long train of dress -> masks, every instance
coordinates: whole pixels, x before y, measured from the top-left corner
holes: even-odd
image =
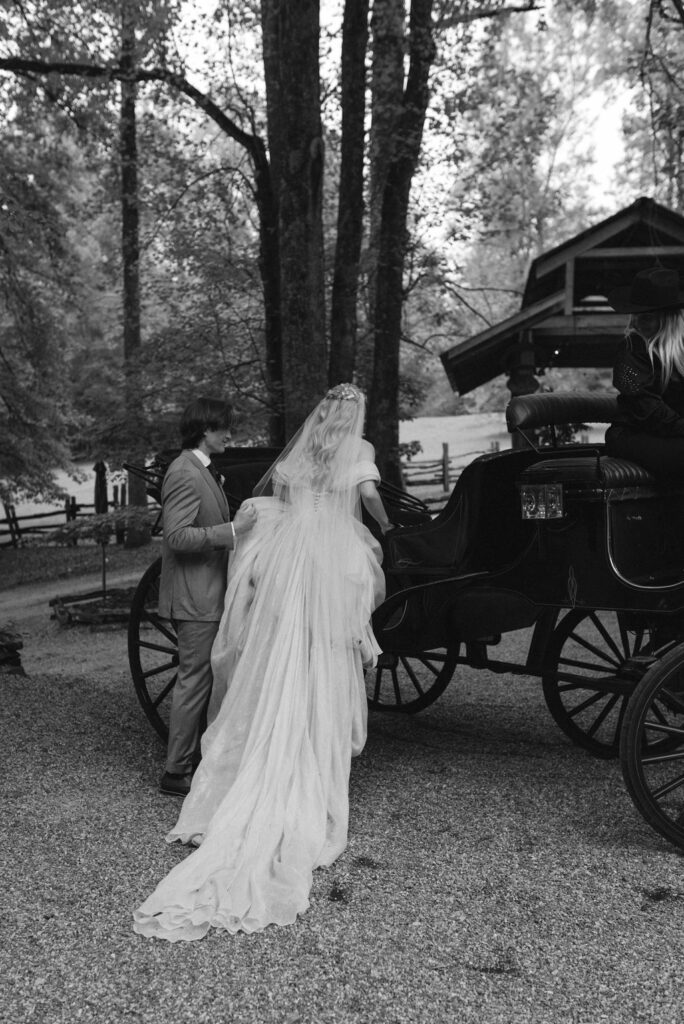
[[[136,932],[173,941],[202,938],[210,927],[251,932],[274,924],[290,924],[308,907],[313,868],[333,862],[347,846],[349,759],[362,750],[366,735],[366,704],[361,651],[378,652],[369,624],[372,609],[382,597],[384,583],[379,564],[379,547],[369,532],[352,514],[331,524],[325,513],[325,495],[311,493],[306,508],[295,511],[273,498],[257,498],[258,525],[239,546],[230,571],[225,610],[212,656],[214,678],[227,682],[227,692],[202,741],[202,759],[176,825],[166,840],[198,844],[198,849],[172,869],[134,915]]]

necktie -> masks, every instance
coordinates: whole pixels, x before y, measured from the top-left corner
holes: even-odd
[[[208,467],[207,467],[210,473],[218,485],[222,490],[222,479],[221,474],[217,470],[214,464],[210,463]]]

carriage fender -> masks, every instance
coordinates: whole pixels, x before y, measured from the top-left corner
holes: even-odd
[[[531,675],[543,675],[547,648],[556,626],[560,611],[558,607],[544,608],[536,622],[531,640],[527,658],[526,665]]]

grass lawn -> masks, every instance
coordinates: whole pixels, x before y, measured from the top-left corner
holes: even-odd
[[[101,573],[102,555],[100,546],[90,542],[81,542],[75,547],[34,543],[18,549],[9,547],[0,549],[0,592],[24,584],[47,582],[84,575]],[[142,547],[128,550],[121,545],[111,544],[106,547],[106,561],[107,574],[119,572],[143,572],[160,553],[161,549],[159,541],[153,541]]]

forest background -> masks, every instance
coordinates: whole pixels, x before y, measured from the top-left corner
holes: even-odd
[[[504,408],[505,377],[460,398],[451,392],[438,353],[518,309],[530,259],[645,194],[684,213],[684,7],[681,0],[490,0],[323,0],[156,0],[0,0],[0,497],[50,497],[54,470],[77,458],[138,461],[157,449],[176,445],[177,415],[192,393],[232,394],[239,414],[234,443],[282,443],[328,384],[353,377],[369,392],[369,435],[375,441],[383,475],[391,477],[398,458],[398,417]],[[599,131],[609,125],[620,158],[606,178]],[[585,371],[584,385],[601,386],[599,374]],[[561,371],[538,367],[554,387]]]

